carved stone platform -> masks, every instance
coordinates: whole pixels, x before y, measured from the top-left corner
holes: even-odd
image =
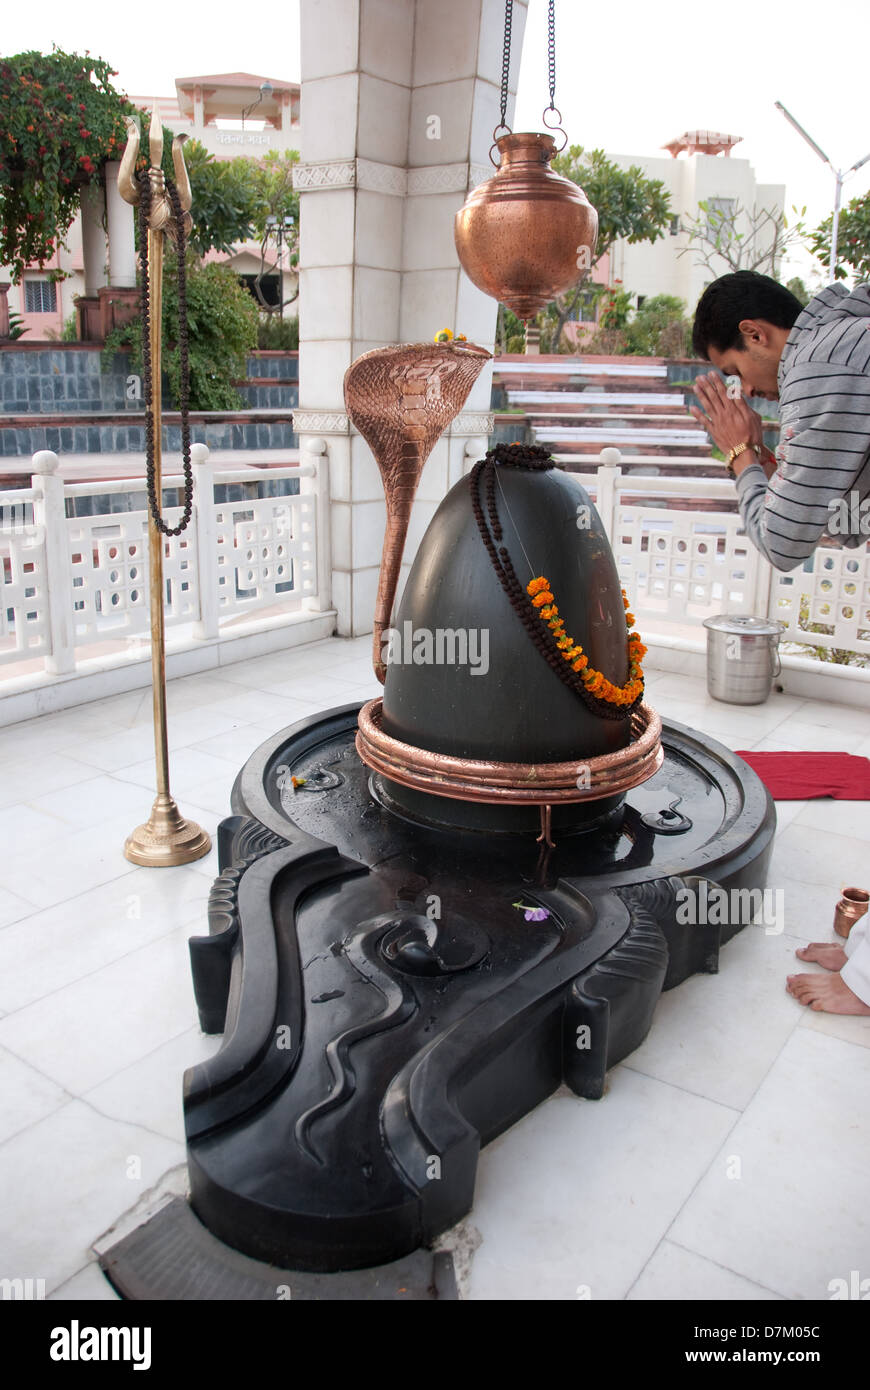
[[[361,763],[354,747],[358,703],[298,723],[258,748],[241,771],[218,839],[221,870],[210,898],[209,936],[190,940],[194,985],[204,1031],[226,1033],[221,1052],[185,1075],[185,1108],[192,1207],[217,1238],[257,1259],[295,1270],[334,1271],[386,1264],[431,1241],[471,1209],[479,1149],[565,1083],[583,1098],[601,1097],[606,1071],[643,1042],[660,993],[697,971],[716,972],[719,948],[742,924],[690,924],[702,877],[727,888],[762,887],[775,829],[774,805],[757,776],[726,748],[680,725],[663,720],[664,766],[590,827],[560,837],[548,851],[532,835],[451,829],[396,811],[386,785]],[[531,921],[516,903],[549,914]]]

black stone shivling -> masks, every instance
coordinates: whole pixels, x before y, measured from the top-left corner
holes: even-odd
[[[709,882],[733,889],[763,886],[775,825],[773,801],[742,760],[711,739],[663,718],[663,764],[650,779],[619,794],[553,806],[554,848],[539,842],[539,807],[460,800],[407,786],[364,765],[356,749],[358,703],[300,721],[262,744],[239,773],[218,839],[221,872],[210,894],[209,935],[190,940],[194,987],[204,1031],[225,1034],[221,1052],[186,1073],[184,1102],[192,1208],[201,1223],[229,1247],[286,1270],[345,1271],[386,1264],[427,1245],[471,1210],[479,1149],[564,1084],[587,1099],[602,1097],[606,1071],[643,1042],[661,993],[697,971],[716,973],[719,949],[743,923],[705,923],[697,906]],[[570,632],[596,668],[620,685],[628,675],[626,624],[616,565],[600,520],[583,488],[539,450],[496,455],[447,493],[419,546],[394,623],[395,650],[387,665],[381,722],[384,733],[422,752],[475,760],[545,764],[620,752],[632,737],[630,719],[607,717],[564,678],[542,622],[540,641],[524,618],[528,577],[545,574]],[[465,633],[465,659],[415,661],[414,634]]]

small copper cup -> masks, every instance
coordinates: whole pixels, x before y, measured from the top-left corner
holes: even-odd
[[[841,898],[836,905],[834,917],[834,931],[843,938],[847,938],[855,922],[868,911],[868,904],[870,904],[870,893],[866,890],[853,887],[848,887],[843,890]]]

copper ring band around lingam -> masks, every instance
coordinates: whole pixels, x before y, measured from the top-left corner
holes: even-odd
[[[554,763],[516,763],[459,758],[415,747],[385,734],[381,728],[382,699],[373,699],[363,706],[359,714],[356,748],[363,763],[400,785],[428,793],[472,802],[544,805],[590,801],[620,794],[649,779],[662,766],[661,719],[651,707],[642,703],[631,716],[632,742],[624,749],[590,758]]]

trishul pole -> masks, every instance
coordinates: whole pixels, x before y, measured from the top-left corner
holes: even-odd
[[[164,540],[149,503],[149,576],[153,707],[157,792],[148,821],[135,829],[125,841],[124,854],[133,863],[148,867],[165,867],[186,864],[207,855],[211,847],[210,837],[199,825],[182,817],[170,792],[166,698],[163,559]],[[150,185],[150,209],[147,244],[150,291],[149,330],[152,390],[150,404],[153,458],[147,461],[153,469],[154,484],[151,494],[159,510],[162,499],[161,420],[162,303],[164,229],[173,227],[174,215],[161,168],[163,148],[162,124],[155,108],[149,132],[150,167],[147,175]],[[141,201],[134,170],[140,141],[137,123],[129,118],[127,144],[119,173],[119,191],[124,199],[134,205]],[[186,217],[192,200],[181,148],[185,136],[174,139],[172,152],[179,198]]]

